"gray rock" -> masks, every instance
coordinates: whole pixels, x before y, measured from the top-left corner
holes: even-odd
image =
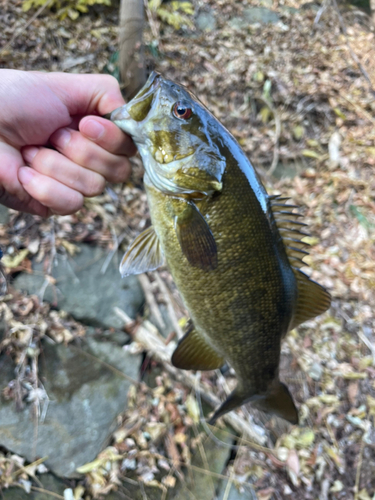
[[[48,457],[45,463],[47,467],[59,476],[68,477],[77,477],[76,468],[94,459],[106,445],[115,427],[117,415],[126,409],[127,395],[130,382],[126,377],[137,379],[140,365],[140,357],[132,355],[114,344],[106,342],[99,342],[92,338],[86,338],[81,347],[49,344],[44,340],[40,359],[39,374],[50,400],[44,422],[38,421],[37,443],[34,443],[35,426],[29,406],[23,412],[17,412],[13,401],[5,401],[0,398],[0,445],[32,462],[37,457]],[[0,357],[0,369],[3,381],[12,379],[14,368],[10,359],[4,355]],[[40,407],[43,411],[43,401]]]
[[[264,7],[251,7],[244,9],[243,14],[246,20],[251,24],[257,23],[264,24],[275,24],[280,20],[279,15],[275,12],[271,10]]]
[[[276,24],[280,19],[279,15],[275,12],[267,8],[263,7],[250,7],[243,9],[243,17],[236,17],[232,18],[229,22],[230,26],[236,29],[243,29],[249,25],[258,23],[261,24]]]
[[[319,381],[321,378],[323,374],[323,369],[319,362],[313,362],[310,368],[308,373],[311,378],[316,381]]]
[[[89,325],[107,328],[122,328],[122,321],[112,310],[116,306],[124,310],[131,317],[135,317],[143,304],[144,298],[142,290],[136,277],[132,276],[122,279],[118,269],[118,264],[122,253],[115,254],[103,275],[101,270],[108,253],[100,248],[84,244],[79,246],[81,251],[72,258],[57,254],[56,263],[51,273],[57,283],[48,285],[43,294],[45,281],[44,270],[44,263],[33,263],[34,274],[19,274],[12,283],[17,290],[27,291],[29,294],[44,295],[43,299],[72,314],[76,319]]]
[[[244,486],[244,491],[240,492],[233,483],[229,487],[229,492],[227,491],[228,485],[228,480],[223,480],[222,485],[219,492],[217,496],[217,500],[257,500],[256,494],[252,486],[248,482]]]
[[[7,224],[9,221],[10,216],[8,208],[2,205],[0,205],[0,224],[3,225]]]
[[[211,10],[207,12],[200,12],[197,17],[196,20],[196,26],[199,30],[206,31],[211,31],[215,29],[217,25],[217,22],[215,17]]]
[[[192,460],[192,464],[196,467],[186,475],[186,480],[175,487],[171,496],[171,500],[178,500],[186,498],[196,498],[200,500],[211,500],[215,497],[215,493],[220,485],[221,480],[209,474],[205,473],[208,463],[209,471],[219,474],[223,473],[231,453],[230,447],[216,443],[209,435],[202,443],[204,448],[205,456],[201,455],[199,446]],[[219,440],[229,445],[233,443],[232,433],[231,429],[227,428],[223,431],[217,429],[214,433]]]

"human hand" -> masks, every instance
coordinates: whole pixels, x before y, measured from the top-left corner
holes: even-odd
[[[122,182],[128,177],[130,170],[129,157],[137,151],[130,138],[111,122],[95,115],[104,115],[124,104],[117,81],[113,77],[105,75],[28,72],[0,69],[0,96],[1,100],[0,117],[0,203],[14,209],[44,216],[55,214],[65,215],[73,213],[82,207],[85,196],[95,196],[103,191],[106,182]]]

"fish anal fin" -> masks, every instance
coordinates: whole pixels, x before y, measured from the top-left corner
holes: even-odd
[[[224,365],[225,361],[217,352],[208,345],[200,334],[196,330],[193,325],[180,341],[172,356],[171,360],[173,365],[178,368],[188,370],[212,370],[220,368]]]
[[[302,323],[323,313],[330,307],[331,297],[329,293],[320,285],[312,280],[300,270],[294,269],[294,273],[296,278],[298,291],[297,302],[294,315],[291,324],[289,328],[290,330],[296,327]]]
[[[178,240],[182,251],[188,261],[193,267],[197,267],[203,270],[208,271],[215,269],[218,263],[216,242],[212,233],[206,221],[196,206],[192,203],[187,203],[185,208],[175,219],[175,228]]]
[[[152,225],[150,227],[137,236],[133,243],[129,246],[122,259],[120,266],[120,272],[123,277],[130,275],[135,275],[154,270],[163,265],[164,259],[159,240]]]
[[[249,398],[247,395],[245,398],[242,394],[238,393],[235,389],[219,407],[214,413],[212,417],[208,421],[209,425],[214,425],[217,419],[230,411],[235,409],[248,402]]]
[[[272,383],[272,385],[264,396],[254,401],[254,407],[265,412],[273,414],[286,420],[293,424],[298,424],[299,419],[298,412],[292,397],[286,385],[278,380]]]

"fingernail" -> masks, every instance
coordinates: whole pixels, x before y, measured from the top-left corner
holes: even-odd
[[[35,157],[39,150],[39,148],[32,146],[30,147],[29,147],[22,149],[22,155],[25,161],[29,163],[31,163],[34,158]]]
[[[83,133],[88,137],[95,140],[99,139],[104,133],[105,129],[103,125],[94,120],[89,120],[84,123]]]
[[[26,185],[34,178],[34,173],[32,169],[28,167],[20,167],[18,171],[18,177],[21,184]]]
[[[65,128],[62,128],[56,132],[51,136],[50,141],[57,146],[61,148],[65,148],[69,142],[71,138],[71,134],[69,130]]]

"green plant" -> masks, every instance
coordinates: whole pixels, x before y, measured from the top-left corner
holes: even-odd
[[[111,0],[23,0],[22,10],[26,12],[32,8],[39,8],[45,6],[51,9],[57,9],[57,16],[62,20],[68,17],[73,20],[77,19],[81,13],[87,13],[90,6],[97,4],[111,5]]]

